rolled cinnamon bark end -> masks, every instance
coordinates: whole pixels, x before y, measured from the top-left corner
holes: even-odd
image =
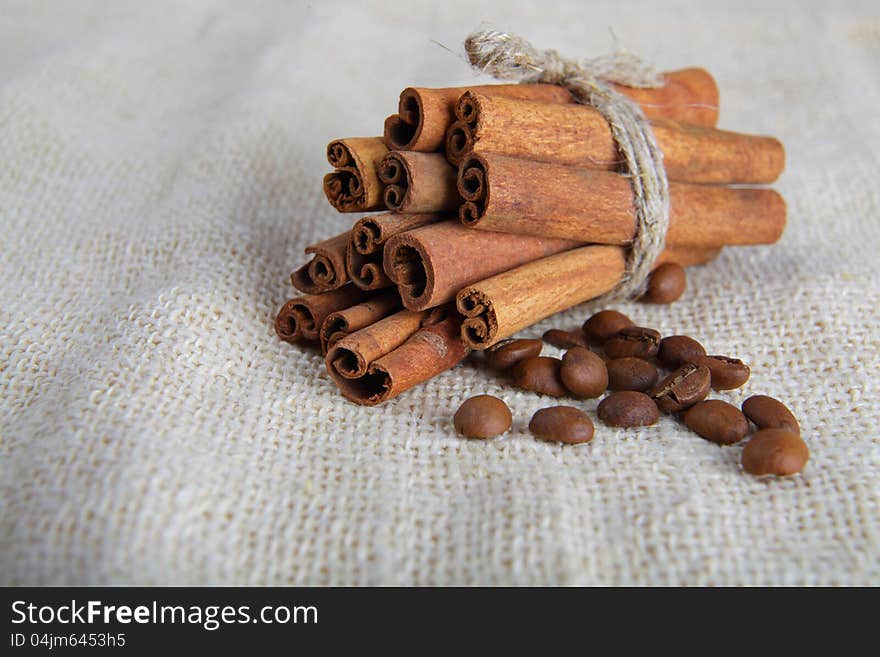
[[[461,201],[456,190],[456,171],[440,153],[423,153],[396,151],[390,151],[379,164],[378,173],[379,180],[385,185],[384,202],[387,208],[395,212],[418,213],[431,213],[455,210]]]
[[[456,301],[457,309],[464,317],[461,330],[462,341],[471,349],[485,349],[520,330],[549,316],[610,291],[619,281],[625,269],[624,250],[619,247],[594,245],[576,249],[537,260],[464,288],[458,293]]]
[[[530,261],[579,246],[576,241],[469,230],[454,220],[441,222],[392,236],[385,244],[383,260],[386,274],[396,284],[404,306],[411,310],[420,310],[451,301],[462,287]]]
[[[460,319],[453,315],[442,321],[422,327],[398,347],[370,364],[365,374],[358,378],[334,377],[334,381],[347,399],[362,405],[373,406],[391,399],[415,386],[455,366],[465,358],[469,350],[464,346],[460,338]],[[328,354],[328,363],[332,354]]]
[[[372,362],[394,350],[421,328],[429,313],[401,310],[342,338],[330,347],[325,358],[325,363],[331,377],[339,386],[339,378],[348,379],[355,379],[366,375],[367,369]]]
[[[288,300],[282,307],[275,321],[275,330],[281,339],[290,342],[302,340],[317,341],[319,337],[319,329],[328,315],[335,312],[362,302],[368,297],[367,293],[352,285],[348,284],[336,290],[322,294],[312,295],[307,294]]]
[[[487,152],[529,160],[619,172],[625,164],[619,154],[608,122],[596,109],[583,105],[541,103],[488,95],[470,91],[462,95],[455,108],[460,120],[451,125],[446,136],[446,158],[457,166],[470,152]],[[703,126],[693,126],[669,120],[654,119],[651,123],[659,146],[664,155],[663,162],[669,180],[711,184],[765,184],[775,181],[783,170],[785,159],[782,144],[774,138],[730,132]]]
[[[616,173],[531,161],[489,153],[469,155],[459,168],[458,189],[465,202],[458,210],[461,223],[483,230],[546,236],[592,243],[624,245],[630,243],[637,230],[632,188],[628,179]],[[776,242],[785,227],[785,202],[774,190],[670,183],[670,223],[665,243],[670,246],[688,245],[711,248],[732,244],[764,244]]]
[[[349,281],[346,265],[346,252],[351,233],[347,231],[320,243],[306,247],[305,253],[315,255],[312,260],[295,271],[291,275],[291,283],[299,290],[307,294],[319,294],[337,289]]]
[[[382,260],[384,244],[390,236],[450,218],[449,216],[437,213],[419,214],[393,214],[387,213],[363,217],[352,227],[350,244],[346,256],[346,267],[353,283],[362,289],[368,290],[384,288],[393,284],[384,271]]]
[[[432,152],[442,149],[446,131],[453,120],[456,100],[468,89],[478,89],[487,93],[548,102],[575,102],[570,93],[560,86],[541,84],[499,84],[449,88],[406,88],[400,95],[398,114],[386,118],[384,138],[389,150]]]
[[[373,297],[359,304],[331,313],[326,317],[319,330],[319,337],[323,353],[327,353],[328,349],[345,336],[375,323],[400,309],[402,304],[396,290],[390,290]]]
[[[379,181],[376,171],[378,162],[389,152],[381,137],[373,138],[351,138],[336,140],[329,143],[327,149],[327,160],[336,170],[324,176],[324,192],[329,202],[340,212],[359,212],[383,208],[383,186]]]
[[[467,157],[460,166],[457,184],[459,193],[466,202],[459,207],[459,218],[463,224],[485,230],[546,236],[592,243],[625,244],[632,240],[637,226],[630,182],[625,177],[613,173],[539,162],[487,153],[475,153]]]

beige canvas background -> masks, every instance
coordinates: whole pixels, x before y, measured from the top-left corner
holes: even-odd
[[[3,2],[0,26],[0,259],[0,416],[2,420],[2,584],[53,584],[880,584],[880,450],[878,444],[880,177],[880,10],[872,2],[481,2],[288,3],[266,2]],[[717,395],[736,403],[756,392],[778,396],[796,411],[813,455],[802,477],[767,482],[738,471],[739,446],[719,449],[665,417],[656,427],[624,431],[598,426],[594,443],[576,448],[539,443],[525,429],[531,414],[549,401],[514,389],[482,368],[464,365],[376,410],[355,407],[337,395],[316,354],[277,341],[272,317],[291,290],[286,278],[308,243],[340,231],[356,218],[331,212],[320,189],[327,140],[378,133],[401,88],[476,81],[458,54],[462,38],[484,21],[576,57],[606,53],[616,41],[668,69],[700,64],[715,73],[722,95],[721,128],[778,135],[787,146],[788,166],[777,187],[789,201],[790,224],[778,246],[728,249],[717,261],[690,274],[687,297],[670,307],[617,306],[645,326],[697,336],[715,353],[738,355],[752,365],[752,377],[745,390]],[[503,439],[471,443],[455,436],[450,417],[462,399],[477,393],[497,394],[515,411],[514,429]],[[577,327],[592,309],[583,306],[523,333],[534,336],[552,326]]]

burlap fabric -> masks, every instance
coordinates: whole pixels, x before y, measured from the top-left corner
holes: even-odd
[[[489,1],[474,3],[96,2],[6,2],[0,24],[0,230],[0,420],[2,424],[2,584],[880,584],[880,403],[875,384],[879,367],[880,125],[880,18],[875,3],[651,2],[542,3]],[[527,432],[528,419],[549,401],[512,388],[483,368],[466,364],[378,409],[358,408],[339,397],[315,353],[277,341],[271,319],[291,290],[286,279],[307,244],[337,233],[359,216],[338,216],[323,199],[324,145],[333,137],[378,135],[403,86],[473,83],[467,63],[431,41],[459,50],[461,39],[484,20],[572,56],[601,54],[620,42],[667,70],[698,64],[714,72],[722,91],[721,127],[779,136],[787,146],[788,168],[777,186],[789,202],[790,224],[778,246],[729,249],[713,264],[690,272],[687,297],[672,306],[618,305],[641,324],[699,337],[713,353],[737,355],[752,365],[746,389],[717,396],[737,403],[749,394],[766,393],[787,401],[800,419],[813,456],[802,477],[769,481],[747,477],[737,468],[741,446],[718,448],[668,418],[641,431],[598,428],[592,445],[571,448],[537,442]],[[500,395],[514,410],[515,428],[501,440],[469,442],[455,436],[450,417],[460,402],[476,392]],[[590,309],[577,307],[524,333],[580,325]]]

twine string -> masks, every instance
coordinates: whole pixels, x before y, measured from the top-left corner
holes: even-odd
[[[484,30],[471,34],[465,41],[465,52],[472,66],[496,78],[524,83],[545,83],[563,86],[572,93],[577,102],[595,107],[609,123],[617,147],[624,159],[633,190],[638,229],[628,254],[625,273],[617,287],[602,297],[603,301],[622,298],[635,298],[642,295],[653,263],[665,247],[665,238],[669,222],[669,188],[662,155],[650,125],[639,105],[616,91],[611,83],[640,88],[655,88],[663,85],[662,76],[637,56],[625,51],[591,59],[575,60],[563,58],[556,50],[539,50],[520,37],[495,30]]]

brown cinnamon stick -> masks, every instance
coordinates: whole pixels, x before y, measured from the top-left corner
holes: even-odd
[[[555,103],[574,103],[570,94],[559,86],[537,84],[518,85],[487,85],[438,89],[408,88],[401,93],[398,113],[387,118],[385,124],[385,142],[391,150],[407,150],[429,152],[438,150],[442,147],[447,129],[454,120],[454,105],[464,92],[470,90],[492,95]],[[697,125],[713,126],[717,124],[719,95],[717,86],[711,75],[703,69],[694,68],[664,73],[665,85],[658,89],[639,89],[621,86],[615,88],[638,103],[649,118],[667,118]]]
[[[349,277],[346,265],[346,252],[350,237],[350,230],[322,242],[306,247],[305,253],[315,255],[312,260],[295,271],[291,275],[291,283],[299,290],[307,294],[319,294],[337,289],[349,281]]]
[[[621,174],[561,165],[535,162],[488,153],[470,155],[459,168],[458,189],[465,202],[459,209],[460,220],[466,225],[484,230],[570,239],[588,243],[627,244],[633,239],[637,226],[631,183]],[[784,199],[772,189],[739,188],[670,183],[670,223],[666,238],[667,244],[708,247],[772,243],[778,240],[785,228],[786,212]]]
[[[471,230],[454,220],[441,222],[392,236],[385,244],[383,260],[386,274],[396,284],[404,306],[411,310],[420,310],[442,304],[455,298],[456,293],[464,286],[533,260],[579,246],[577,241]]]
[[[387,208],[395,212],[418,213],[431,213],[455,210],[461,201],[456,188],[456,171],[440,153],[422,153],[399,151],[391,151],[380,162],[378,172],[379,179],[385,186],[384,203]]]
[[[625,271],[625,249],[617,246],[590,245],[542,258],[468,286],[459,291],[456,298],[457,309],[464,317],[461,333],[463,342],[471,349],[486,349],[501,340],[549,316],[609,292],[618,284]],[[685,266],[703,263],[717,255],[717,250],[679,249],[663,253],[654,265],[672,261]]]
[[[620,171],[623,164],[607,121],[597,110],[586,105],[541,103],[486,95],[468,90],[456,104],[457,121],[450,126],[446,138],[446,157],[456,166],[471,152],[486,152],[538,161],[614,171]],[[723,184],[762,184],[774,182],[784,169],[785,156],[782,144],[776,138],[743,134],[659,119],[650,122],[663,156],[668,179],[685,182]]]
[[[356,222],[351,231],[350,244],[346,251],[346,268],[351,281],[360,288],[366,290],[374,290],[394,285],[385,273],[382,262],[384,244],[390,236],[444,219],[448,219],[451,215],[431,214],[394,214],[386,213],[366,216]]]
[[[384,402],[460,363],[469,351],[463,344],[460,337],[460,320],[453,312],[448,318],[421,328],[395,349],[373,361],[367,368],[366,374],[358,378],[346,378],[338,375],[332,364],[338,360],[338,356],[333,349],[327,356],[328,371],[344,396],[355,403],[371,406]]]
[[[316,295],[303,295],[289,300],[282,306],[275,320],[275,331],[283,341],[294,342],[301,340],[315,341],[319,339],[319,328],[329,314],[362,302],[368,297],[367,293],[348,283],[334,291]]]
[[[344,336],[376,323],[385,317],[401,309],[401,302],[396,290],[390,290],[375,296],[361,303],[329,314],[322,323],[318,332],[323,354]]]
[[[356,379],[365,376],[369,366],[372,362],[396,349],[420,329],[424,323],[433,323],[427,320],[431,311],[419,311],[401,310],[342,338],[330,347],[325,358],[325,363],[331,376],[335,381],[340,377],[346,379]],[[445,319],[448,315],[448,308],[443,315],[438,319]]]
[[[388,151],[382,138],[351,138],[335,140],[327,145],[327,160],[336,170],[324,176],[323,189],[328,200],[339,212],[359,212],[383,208],[383,186],[379,181],[376,171],[378,163]]]

